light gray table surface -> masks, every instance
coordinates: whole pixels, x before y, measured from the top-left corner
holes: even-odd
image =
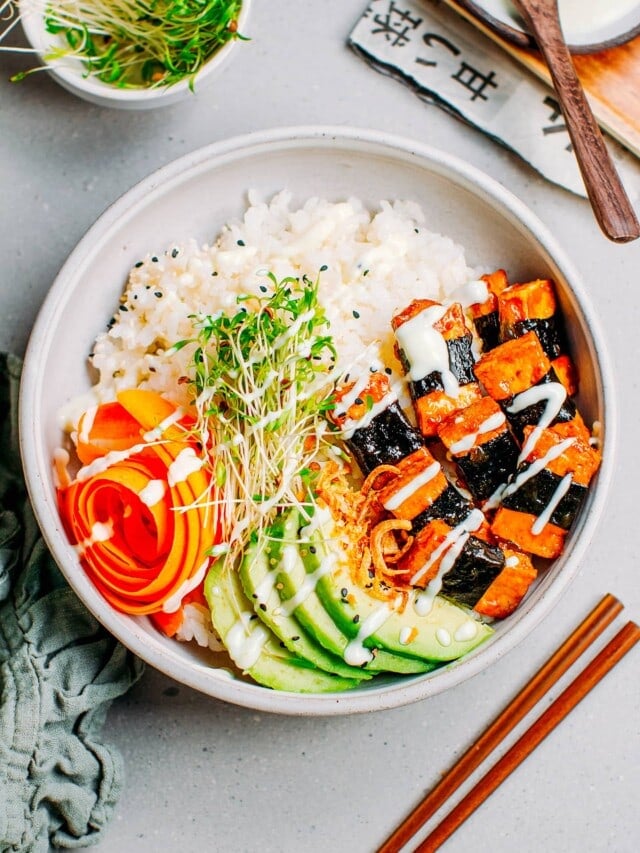
[[[14,57],[0,56],[0,347],[22,353],[41,301],[68,253],[106,206],[150,171],[204,144],[251,130],[289,125],[328,124],[377,128],[420,140],[455,154],[493,176],[521,197],[551,227],[585,280],[611,350],[620,405],[618,466],[608,505],[577,576],[555,609],[519,646],[485,672],[446,693],[408,707],[361,716],[329,718],[290,718],[258,713],[211,700],[149,669],[139,684],[111,708],[104,736],[123,751],[126,767],[125,787],[110,828],[98,848],[102,853],[212,850],[224,852],[372,851],[490,720],[603,593],[611,591],[623,600],[630,618],[640,619],[638,484],[640,478],[638,334],[640,327],[640,244],[615,246],[601,236],[586,202],[547,183],[516,157],[438,109],[421,103],[403,86],[372,71],[346,47],[346,38],[366,0],[255,0],[249,30],[252,39],[222,71],[216,87],[181,105],[142,114],[96,108],[69,95],[44,74],[15,87],[6,78],[21,64]],[[637,649],[561,725],[443,848],[451,853],[603,851],[625,853],[640,849],[640,685]]]

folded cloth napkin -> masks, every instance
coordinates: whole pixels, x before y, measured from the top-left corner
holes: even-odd
[[[97,842],[116,804],[122,783],[122,760],[118,753],[99,739],[110,701],[125,692],[142,673],[142,664],[101,628],[66,583],[41,538],[27,498],[18,451],[17,402],[21,364],[18,358],[0,353],[0,635],[0,851],[47,851],[50,847],[79,848]]]

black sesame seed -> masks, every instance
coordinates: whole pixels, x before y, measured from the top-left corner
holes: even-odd
[[[361,397],[357,397],[354,402],[355,405],[363,405],[364,403],[364,402]]]
[[[369,269],[367,269],[363,271],[363,277],[367,276],[369,272]]]
[[[320,268],[320,272],[322,272],[327,271],[328,267],[327,265],[322,265]]]
[[[154,293],[155,297],[160,298],[162,298],[163,294],[161,291],[155,291]]]
[[[419,229],[418,228],[414,228],[414,232],[417,233],[419,233]]]
[[[358,311],[354,310],[352,312],[354,318],[358,319],[360,318],[360,314]]]
[[[210,274],[214,277],[218,275],[218,272],[216,271],[214,271]]]
[[[344,598],[346,598],[348,594],[348,589],[346,588],[342,588],[341,591],[341,596]]]
[[[309,551],[311,554],[315,554],[317,551],[316,547],[315,546],[311,546],[309,547]]]
[[[294,642],[299,640],[300,638],[301,637],[297,635],[290,638],[292,639],[290,640],[294,641]]]
[[[175,258],[178,256],[179,252],[180,251],[176,248],[174,248],[171,253],[171,257],[174,258]]]
[[[239,239],[237,241],[237,245],[243,247],[245,246],[245,242],[243,240]]]
[[[388,367],[385,368],[385,373],[389,375],[393,374],[392,373],[392,369]]]
[[[284,649],[285,647],[286,649],[285,643],[281,641],[280,640],[279,646],[280,644],[280,647]]]
[[[153,263],[157,263],[158,262],[158,258],[157,256],[153,256],[151,259],[151,260]]]
[[[250,617],[250,621],[257,620],[258,618],[259,617],[255,614],[252,614]]]
[[[263,285],[260,285],[260,288],[261,292],[266,293],[267,291],[267,287]]]
[[[119,308],[120,311],[124,312],[128,312],[129,308],[125,305],[120,305]]]
[[[266,604],[264,603],[260,603],[259,608],[264,612],[266,612],[267,608]]]
[[[134,264],[135,268],[139,268],[143,266],[143,261],[139,261]]]
[[[353,618],[353,623],[355,624],[359,623],[360,619],[360,615],[358,614],[356,614]]]

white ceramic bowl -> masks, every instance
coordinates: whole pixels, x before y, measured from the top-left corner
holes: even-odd
[[[204,64],[196,76],[193,91],[189,89],[189,79],[184,79],[173,85],[155,88],[126,89],[111,85],[93,77],[85,77],[83,65],[79,59],[72,57],[48,61],[44,59],[56,38],[45,30],[43,10],[47,0],[22,0],[20,7],[22,28],[28,41],[35,50],[51,76],[65,89],[83,99],[99,106],[135,110],[167,106],[189,98],[194,98],[194,94],[211,85],[222,65],[226,63],[238,43],[236,39],[229,41]],[[238,31],[245,35],[251,0],[243,0],[238,22]]]
[[[104,213],[77,246],[55,280],[33,330],[24,365],[20,417],[23,460],[29,492],[46,541],[71,586],[104,626],[141,658],[173,678],[204,693],[243,706],[282,713],[315,715],[361,712],[403,705],[443,691],[485,668],[518,643],[553,606],[576,573],[604,502],[612,471],[616,415],[608,360],[593,312],[575,270],[556,241],[524,204],[493,180],[461,161],[417,143],[377,132],[334,128],[300,128],[259,133],[214,144],[168,165],[133,188]],[[110,608],[89,582],[60,526],[52,476],[52,454],[62,440],[57,416],[61,406],[90,387],[86,361],[94,339],[113,312],[131,266],[146,252],[160,252],[189,235],[201,242],[211,241],[223,223],[242,214],[250,187],[268,196],[282,189],[290,190],[296,203],[316,194],[336,201],[353,195],[374,206],[382,199],[410,198],[420,202],[429,215],[431,226],[466,246],[468,263],[485,267],[506,266],[513,280],[547,276],[555,279],[581,381],[579,405],[588,423],[597,419],[602,425],[603,465],[569,538],[564,555],[544,573],[519,609],[496,627],[495,637],[465,658],[427,675],[393,678],[341,694],[312,696],[278,692],[225,676],[211,667],[200,650],[163,638],[146,620],[127,617]]]

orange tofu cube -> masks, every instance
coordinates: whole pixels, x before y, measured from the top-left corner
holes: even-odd
[[[549,372],[551,364],[543,349],[535,332],[528,332],[522,336],[506,342],[485,353],[474,366],[474,373],[488,394],[496,401],[504,400],[526,390],[536,384]]]
[[[538,517],[532,514],[515,510],[502,506],[497,511],[491,524],[491,531],[498,539],[512,543],[523,551],[548,559],[554,559],[562,553],[566,536],[565,530],[549,522],[544,527],[540,533],[534,534],[532,529]]]

